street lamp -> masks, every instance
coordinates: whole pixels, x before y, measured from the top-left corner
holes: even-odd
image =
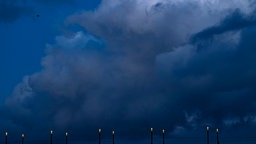
[[[163,138],[163,144],[164,144],[165,141],[164,140],[165,129],[162,130]]]
[[[209,144],[209,133],[210,127],[208,126],[206,127],[207,135],[207,144]]]
[[[151,139],[150,143],[153,144],[153,128],[150,128],[150,135]]]
[[[68,132],[66,132],[66,144],[68,143]]]
[[[21,138],[22,136],[22,144],[24,144],[24,134],[23,132]]]
[[[163,129],[162,132],[162,144],[165,144],[165,129]]]
[[[216,132],[217,144],[219,144],[219,129],[217,127]]]
[[[8,144],[8,132],[5,133],[6,136],[5,143]]]
[[[112,144],[114,144],[114,134],[115,134],[114,130],[112,130]]]
[[[99,144],[101,144],[101,131],[103,130],[99,129],[98,132],[98,140]]]
[[[50,144],[52,144],[53,132],[51,129],[50,134]]]

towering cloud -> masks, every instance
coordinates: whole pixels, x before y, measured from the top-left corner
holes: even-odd
[[[4,108],[7,121],[21,121],[14,124],[30,131],[37,129],[46,130],[52,128],[60,130],[71,129],[78,135],[80,131],[87,131],[101,127],[108,129],[115,127],[123,131],[122,137],[131,137],[142,136],[144,131],[151,127],[161,128],[166,127],[176,134],[183,133],[179,130],[195,130],[207,124],[215,124],[221,126],[237,124],[244,124],[255,125],[255,60],[255,19],[252,14],[253,8],[249,0],[240,1],[236,0],[224,1],[193,0],[189,2],[185,0],[150,0],[146,1],[140,0],[104,0],[96,11],[86,11],[71,16],[66,20],[66,25],[78,25],[84,30],[67,36],[56,36],[56,44],[47,44],[46,55],[42,60],[42,71],[26,77],[15,89],[12,96],[7,99]],[[88,133],[86,139],[95,138]]]

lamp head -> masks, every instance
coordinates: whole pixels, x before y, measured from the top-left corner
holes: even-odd
[[[100,129],[98,131],[100,134],[102,130]]]
[[[8,132],[4,133],[7,135],[5,136],[8,136]]]
[[[66,132],[66,138],[68,136],[68,132]]]
[[[53,133],[52,129],[50,132],[51,136]]]
[[[22,133],[22,138],[24,138],[24,133]]]
[[[210,127],[208,126],[207,125],[206,130],[209,131]]]
[[[150,128],[150,131],[153,132],[153,128]]]
[[[162,131],[163,135],[165,133],[165,129],[163,129]]]

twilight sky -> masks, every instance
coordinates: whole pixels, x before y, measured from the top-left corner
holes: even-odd
[[[0,88],[0,132],[9,131],[12,142],[17,144],[21,133],[25,131],[27,143],[43,143],[48,142],[49,130],[53,128],[56,140],[62,142],[66,129],[71,133],[70,138],[74,144],[80,144],[81,142],[96,143],[97,137],[97,129],[101,127],[107,144],[113,127],[116,131],[118,142],[126,144],[132,143],[149,144],[148,137],[150,126],[156,130],[156,143],[161,143],[159,136],[162,128],[167,129],[167,142],[179,144],[205,144],[205,128],[208,124],[211,128],[211,142],[215,142],[214,128],[220,128],[221,143],[230,144],[248,144],[255,143],[256,139],[255,131],[256,125],[256,1],[252,0],[0,0]]]

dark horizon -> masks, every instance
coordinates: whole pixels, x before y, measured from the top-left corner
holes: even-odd
[[[24,143],[31,144],[36,142],[37,144],[41,144],[50,143],[52,140],[52,144],[57,143],[65,143],[72,144],[89,143],[91,144],[96,143],[94,144],[99,143],[99,138],[100,140],[100,144],[112,144],[113,140],[113,130],[105,132],[104,129],[101,129],[100,132],[95,131],[90,133],[94,133],[94,135],[92,139],[88,140],[83,140],[83,138],[79,137],[76,136],[71,133],[67,131],[60,134],[59,132],[55,133],[55,130],[51,135],[51,129],[48,134],[48,138],[44,138],[38,139],[29,137],[29,136],[24,133],[20,134],[20,138],[12,136],[11,137],[15,139],[10,139],[10,134],[8,132],[8,143],[6,144],[13,143],[20,143],[23,138],[24,142]],[[119,135],[123,136],[121,135],[122,131],[119,130],[117,134],[115,130],[115,143],[123,143],[127,144],[132,143],[143,143],[163,144],[162,130],[158,131],[153,131],[153,137],[152,142],[150,136],[151,138],[150,130],[148,129],[147,135],[148,136],[139,138],[137,137],[133,139],[131,138],[120,137]],[[167,132],[165,128],[165,132],[164,133],[165,135],[164,139],[166,144],[172,144],[170,143],[176,144],[188,142],[192,144],[194,143],[205,144],[207,143],[207,131],[205,128],[205,133],[197,136],[175,136],[168,133]],[[256,142],[256,138],[255,136],[249,137],[237,137],[227,136],[229,135],[222,136],[222,132],[218,128],[219,143],[223,143],[227,144],[232,143],[238,144],[242,143],[246,143],[248,144]],[[213,143],[218,144],[217,142],[218,138],[216,137],[217,133],[216,129],[214,129],[210,128],[209,132],[209,144]],[[2,139],[0,141],[2,143],[6,143],[6,140]],[[97,137],[99,133],[101,133],[101,137]],[[22,137],[22,134],[23,134],[24,137]],[[68,132],[68,136],[66,133]],[[15,135],[17,136],[17,132]],[[51,137],[52,135],[52,139],[51,141]]]

